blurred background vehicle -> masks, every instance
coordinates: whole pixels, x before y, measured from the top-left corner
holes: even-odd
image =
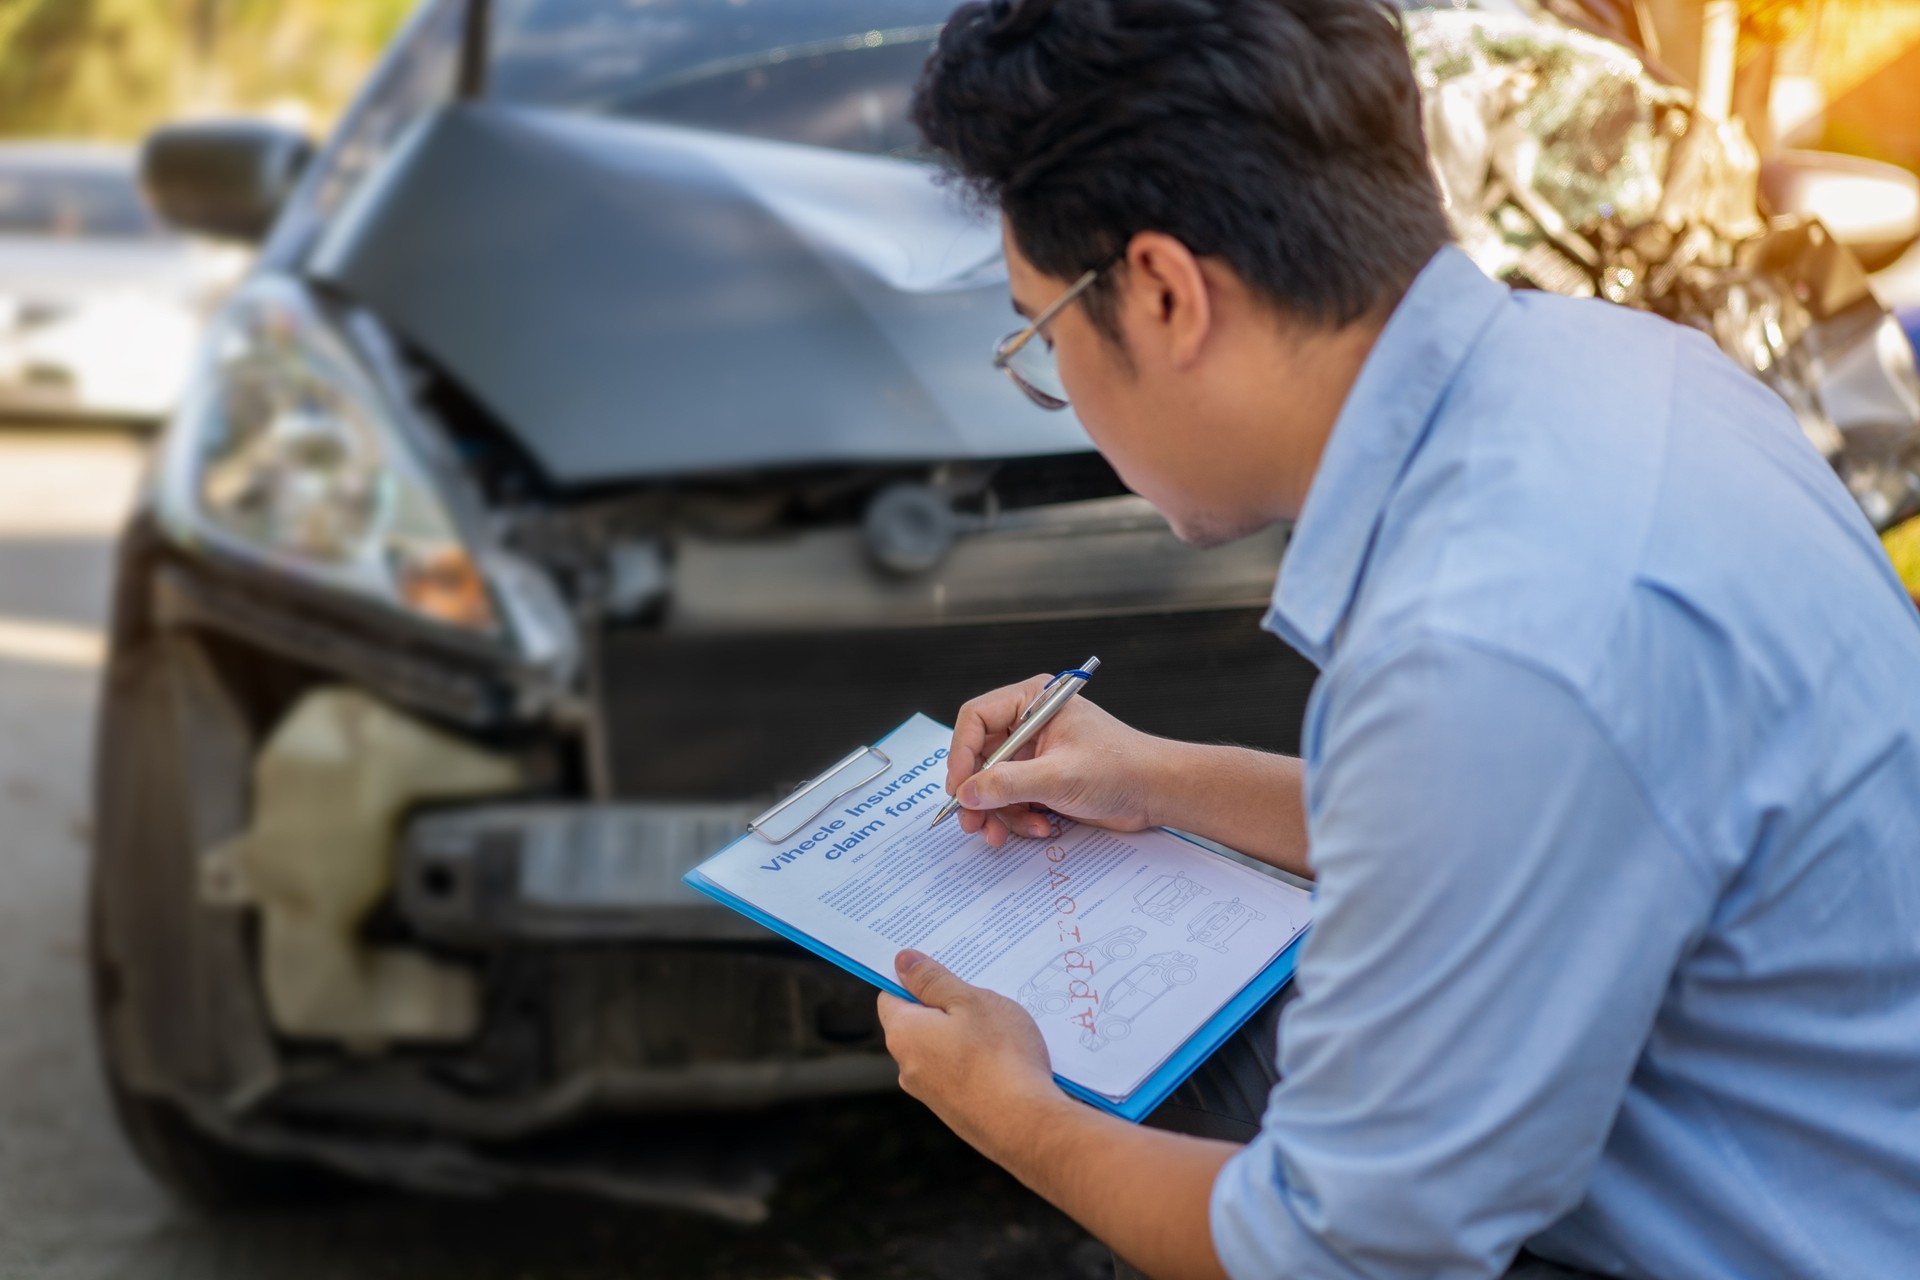
[[[1637,306],[1702,330],[1741,366],[1780,393],[1879,531],[1920,514],[1920,377],[1907,335],[1871,287],[1860,253],[1889,264],[1920,239],[1920,190],[1905,172],[1849,157],[1797,150],[1764,161],[1734,107],[1739,8],[1717,0],[1704,6],[1695,90],[1648,58],[1621,58],[1621,45],[1644,49],[1651,38],[1635,7],[1598,5],[1567,26],[1498,11],[1423,10],[1409,14],[1410,44],[1423,93],[1428,140],[1457,238],[1488,272],[1513,284]],[[1821,211],[1845,216],[1838,228],[1821,223]]]
[[[111,146],[0,143],[0,413],[22,417],[77,416],[159,421],[178,403],[205,317],[242,269],[242,255],[191,241],[169,230],[150,213],[138,189],[133,151]]]
[[[865,987],[681,888],[678,876],[804,775],[920,708],[942,713],[979,690],[1097,649],[1115,673],[1102,702],[1148,731],[1293,749],[1313,670],[1258,631],[1285,531],[1203,554],[1181,546],[1093,453],[1070,416],[1041,414],[994,376],[984,355],[1011,324],[995,222],[960,205],[919,153],[903,110],[949,0],[498,0],[430,0],[317,158],[297,132],[241,122],[172,126],[146,145],[146,190],[178,228],[262,245],[256,269],[217,316],[123,546],[98,758],[93,950],[102,1044],[123,1124],[152,1169],[180,1191],[212,1204],[261,1199],[297,1160],[422,1188],[564,1185],[754,1218],[766,1171],[713,1143],[669,1144],[661,1121],[893,1088]],[[1654,67],[1630,7],[1503,4],[1408,15],[1435,159],[1463,245],[1513,283],[1644,306],[1700,328],[1784,395],[1880,527],[1915,511],[1913,354],[1849,251],[1815,221],[1768,216],[1814,198],[1791,183],[1762,206],[1758,153],[1731,115],[1727,49],[1708,31],[1698,94]],[[1895,219],[1868,231],[1886,254],[1920,231]],[[646,1119],[610,1140],[608,1116]]]

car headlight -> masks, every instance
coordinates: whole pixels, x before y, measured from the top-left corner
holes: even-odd
[[[290,281],[263,276],[247,285],[215,319],[202,350],[202,365],[166,436],[156,477],[158,515],[172,537],[189,546],[209,546],[330,587],[358,594],[435,623],[490,636],[503,632],[495,594],[432,477],[398,425],[401,414],[311,300]]]

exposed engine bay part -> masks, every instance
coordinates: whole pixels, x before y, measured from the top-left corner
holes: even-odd
[[[1204,553],[1182,544],[1145,499],[1127,496],[1000,513],[990,521],[954,516],[953,540],[935,574],[877,573],[872,529],[819,529],[765,541],[686,536],[675,541],[670,629],[765,629],[771,620],[796,628],[845,628],[1034,618],[1087,613],[1247,607],[1267,602],[1288,531],[1282,526]]]
[[[951,530],[955,543],[1003,531],[1032,542],[1053,528],[1068,536],[1120,534],[1122,526],[1160,528],[1166,542],[1174,541],[1151,506],[1128,492],[1101,455],[1085,452],[1018,459],[777,471],[652,483],[562,504],[511,498],[491,522],[503,547],[540,570],[582,616],[629,621],[664,621],[668,602],[685,588],[676,578],[676,556],[687,543],[763,546],[778,551],[800,536],[859,530],[865,555],[823,562],[820,567],[891,580],[896,573],[880,557],[903,566],[924,562],[924,530],[894,528],[897,518]],[[899,514],[890,495],[905,491],[920,495],[904,500],[917,506],[938,502],[948,510]],[[1125,498],[1118,506],[1087,505]],[[1259,575],[1271,579],[1271,563]]]
[[[1485,12],[1421,11],[1406,15],[1408,41],[1421,91],[1432,160],[1456,237],[1487,273],[1513,284],[1640,307],[1708,333],[1728,355],[1786,399],[1810,440],[1828,457],[1877,529],[1920,511],[1920,386],[1911,346],[1869,290],[1859,263],[1814,221],[1759,217],[1759,158],[1741,123],[1726,116],[1723,91],[1711,89],[1700,99],[1653,76],[1630,49],[1556,24]]]
[[[943,563],[961,532],[962,518],[947,499],[929,486],[898,483],[877,492],[864,514],[863,527],[867,548],[874,563],[888,572],[904,576],[928,572]]]
[[[394,887],[397,833],[403,816],[416,804],[509,793],[524,784],[517,764],[431,729],[354,690],[335,687],[308,693],[277,727],[254,763],[254,812],[244,834],[204,855],[225,901],[244,898],[260,910],[262,983],[273,1024],[284,1035],[341,1041],[357,1051],[376,1052],[396,1041],[448,1041],[470,1037],[479,1023],[479,989],[474,972],[409,949],[369,945],[361,936],[362,925]]]
[[[767,941],[767,929],[687,888],[680,877],[742,832],[754,809],[746,804],[650,804],[586,805],[496,805],[425,812],[408,823],[400,851],[399,902],[403,918],[424,938],[454,946],[491,947],[514,942],[680,941]]]
[[[656,539],[646,539],[618,543],[609,548],[606,556],[605,581],[602,604],[605,615],[613,619],[640,620],[655,612],[667,599],[671,578],[665,547]]]

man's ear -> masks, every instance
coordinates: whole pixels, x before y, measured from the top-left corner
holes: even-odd
[[[1129,242],[1125,257],[1128,270],[1123,292],[1134,343],[1144,341],[1168,363],[1178,368],[1189,364],[1198,357],[1210,332],[1214,316],[1208,281],[1196,256],[1180,240],[1161,232],[1138,232]]]

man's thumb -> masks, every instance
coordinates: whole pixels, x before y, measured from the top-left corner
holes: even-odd
[[[899,953],[896,958],[896,971],[903,986],[924,1006],[946,1010],[973,989],[937,962],[919,951],[909,949]]]
[[[996,809],[1019,803],[1055,804],[1058,772],[1053,763],[1043,758],[1005,762],[978,773],[961,786],[957,794],[961,804],[968,809]]]

